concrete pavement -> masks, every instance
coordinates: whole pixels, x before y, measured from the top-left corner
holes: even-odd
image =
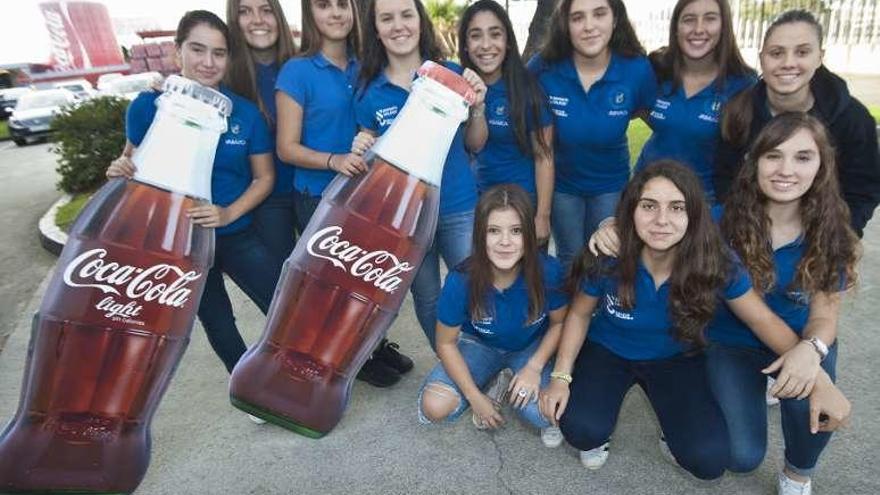
[[[270,425],[256,426],[228,402],[226,372],[207,344],[202,329],[197,325],[189,348],[153,422],[152,463],[137,495],[222,494],[476,493],[483,494],[580,494],[584,493],[617,494],[775,494],[775,477],[782,464],[778,406],[770,410],[770,446],[766,462],[752,475],[727,475],[717,483],[698,482],[663,459],[657,447],[657,423],[640,390],[634,388],[625,401],[607,465],[595,473],[581,468],[573,447],[545,450],[536,434],[512,418],[502,430],[492,433],[476,431],[466,416],[455,425],[436,427],[419,426],[416,417],[416,398],[421,381],[435,362],[414,317],[411,300],[407,299],[389,335],[416,361],[416,368],[393,388],[381,390],[356,382],[350,406],[341,424],[324,439],[311,440]],[[875,379],[879,373],[880,339],[876,337],[877,300],[880,289],[880,220],[867,229],[860,291],[844,303],[840,329],[839,384],[855,406],[852,426],[834,437],[823,458],[814,482],[816,494],[880,494],[880,483],[874,475],[880,442],[880,425],[876,420],[880,405]],[[33,296],[0,358],[0,420],[7,421],[16,408],[29,335],[30,314],[37,308],[49,276]],[[255,341],[266,320],[244,295],[233,288],[232,295],[240,326],[247,342]]]

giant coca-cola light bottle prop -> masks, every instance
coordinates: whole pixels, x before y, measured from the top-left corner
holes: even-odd
[[[232,404],[246,412],[313,438],[323,436],[339,422],[348,402],[353,379],[393,321],[430,243],[436,226],[439,202],[439,188],[446,155],[460,123],[466,119],[474,94],[464,79],[440,65],[428,62],[421,67],[408,100],[393,123],[367,156],[369,171],[353,178],[337,176],[324,192],[322,200],[290,258],[286,262],[268,315],[267,326],[260,339],[242,358],[232,372],[230,390]]]
[[[0,492],[128,493],[135,489],[147,470],[150,451],[150,421],[188,343],[207,273],[213,260],[214,230],[193,225],[186,215],[187,209],[210,198],[211,171],[216,146],[231,110],[231,101],[220,93],[174,75],[166,81],[154,121],[133,159],[138,170],[134,180],[112,179],[93,198],[76,221],[34,321],[18,410],[0,438]]]

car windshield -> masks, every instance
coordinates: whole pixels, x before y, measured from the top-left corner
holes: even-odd
[[[84,87],[80,84],[65,84],[64,86],[63,84],[63,88],[76,92],[83,91]]]
[[[64,93],[56,92],[50,93],[42,93],[23,95],[18,101],[16,108],[16,110],[28,110],[38,108],[43,108],[63,105],[68,103],[68,98]]]

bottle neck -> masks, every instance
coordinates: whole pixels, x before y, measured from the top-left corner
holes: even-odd
[[[395,166],[435,186],[440,187],[443,169],[448,152],[459,126],[468,117],[468,105],[460,95],[435,80],[428,78],[421,78],[414,83],[410,96],[390,127],[372,148],[374,153]]]
[[[156,104],[158,108],[154,119],[142,142],[132,157],[136,170],[134,180],[185,195],[211,201],[211,176],[216,149],[221,134],[226,131],[226,119],[213,107],[186,95],[176,94],[165,94],[157,99]]]

